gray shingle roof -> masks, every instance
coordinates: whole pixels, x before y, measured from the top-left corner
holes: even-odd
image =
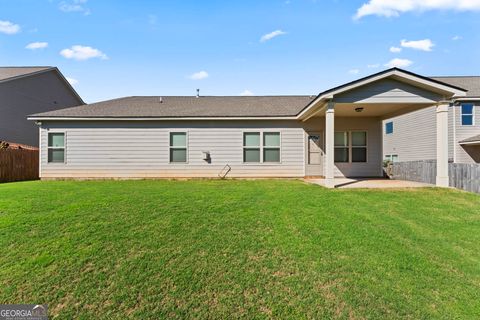
[[[290,117],[298,115],[316,97],[304,95],[303,96],[202,96],[198,98],[191,96],[164,96],[161,103],[159,96],[137,96],[115,99],[91,104],[32,115],[32,117],[43,117],[94,118],[166,118],[231,117]],[[480,97],[480,77],[432,77],[432,79],[456,87],[467,89],[467,97]]]
[[[433,79],[455,86],[468,90],[467,97],[480,97],[480,76],[444,76],[440,77],[430,77]]]
[[[52,69],[52,67],[0,67],[0,81],[6,80],[8,79],[26,75],[33,73],[50,69]]]
[[[464,143],[475,142],[479,142],[480,140],[480,135],[477,135],[473,136],[469,138],[459,141],[460,144]]]
[[[35,117],[74,117],[83,118],[87,117],[114,118],[156,118],[205,117],[271,117],[296,116],[309,102],[313,100],[314,96],[202,96],[198,98],[194,96],[166,96],[162,97],[156,96],[134,96],[100,102],[87,105],[57,110],[33,115]]]

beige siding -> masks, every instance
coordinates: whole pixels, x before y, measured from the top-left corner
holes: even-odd
[[[390,119],[384,121],[383,128],[386,122],[393,121],[394,125],[394,134],[383,134],[384,140],[384,155],[397,154],[399,157],[399,161],[408,161],[436,159],[436,108],[434,106],[428,108]],[[461,106],[449,107],[449,159],[458,163],[469,163],[480,162],[480,146],[475,146],[469,147],[461,146],[458,142],[473,136],[480,134],[480,103],[476,102],[475,111],[475,121],[473,126],[461,126]]]
[[[179,122],[175,121],[153,122],[44,122],[41,129],[41,178],[151,178],[174,177],[216,177],[227,163],[232,169],[228,177],[303,177],[305,173],[305,139],[307,131],[324,131],[325,118],[315,118],[305,123],[293,121],[205,121]],[[339,118],[335,120],[336,130],[366,130],[368,134],[368,163],[356,163],[336,164],[336,176],[379,176],[381,172],[381,121],[376,118]],[[267,131],[279,131],[281,135],[281,164],[243,164],[243,132],[252,130]],[[188,164],[169,164],[169,131],[186,131],[188,135]],[[47,134],[49,132],[66,132],[66,163],[47,163]],[[211,155],[211,163],[204,162],[202,151],[209,151]]]
[[[121,178],[174,177],[216,177],[225,165],[230,165],[232,169],[228,177],[302,177],[304,173],[303,143],[304,131],[298,123],[292,122],[213,122],[182,122],[168,121],[166,122],[150,122],[136,123],[132,122],[102,123],[48,123],[42,129],[42,178],[68,177],[85,178],[94,178],[117,177]],[[243,164],[243,134],[246,130],[281,131],[281,164]],[[169,131],[186,131],[188,135],[188,164],[169,164]],[[66,164],[47,163],[47,131],[66,131]],[[202,151],[209,151],[211,155],[211,163],[204,162]]]
[[[461,141],[476,135],[480,135],[480,102],[476,101],[478,102],[474,102],[475,105],[474,110],[474,126],[462,126],[461,121],[461,107],[456,105],[455,110],[455,115],[456,137],[456,141]],[[457,143],[455,146],[456,157],[457,163],[480,163],[480,146],[463,146]]]
[[[433,103],[442,99],[440,96],[432,92],[398,81],[391,79],[384,79],[363,86],[359,88],[351,90],[345,93],[335,96],[335,102],[338,103],[416,103]]]
[[[436,159],[436,107],[434,106],[383,121],[384,144],[383,155],[398,155],[400,161],[412,161],[419,160]],[[392,134],[385,134],[385,123],[393,121],[394,130]]]
[[[335,177],[343,177],[347,176],[352,177],[377,177],[382,175],[382,140],[381,121],[379,118],[371,117],[335,117],[335,131],[367,131],[367,163],[335,163]],[[306,132],[313,132],[317,131],[324,132],[325,128],[325,117],[318,117],[307,121],[304,125]],[[325,139],[323,134],[323,139]]]

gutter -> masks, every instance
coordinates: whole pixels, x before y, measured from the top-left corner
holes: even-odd
[[[75,120],[84,121],[149,121],[179,121],[202,120],[297,120],[297,116],[273,117],[141,117],[97,117],[93,118],[87,117],[49,117],[34,116],[26,118],[29,120],[40,121],[77,121]]]

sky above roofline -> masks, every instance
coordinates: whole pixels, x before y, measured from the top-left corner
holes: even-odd
[[[480,0],[408,0],[400,2],[381,0],[346,1],[338,0],[224,1],[150,1],[76,0],[0,0],[0,65],[55,65],[65,75],[85,101],[90,102],[131,95],[195,95],[197,87],[205,95],[264,95],[315,94],[331,87],[395,66],[423,75],[480,75]]]

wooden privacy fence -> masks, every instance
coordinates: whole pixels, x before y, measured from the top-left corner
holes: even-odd
[[[436,180],[436,160],[425,160],[423,161],[419,161],[399,162],[393,163],[392,168],[392,175],[393,179],[400,180],[414,181],[419,182],[426,183],[435,184]]]
[[[472,192],[480,193],[480,164],[469,164],[453,163],[449,163],[449,182],[450,186]]]
[[[404,180],[435,184],[436,180],[436,160],[424,160],[422,161],[399,162],[392,165],[392,179]],[[461,189],[472,192],[480,193],[480,164],[449,163],[449,183],[450,187]]]
[[[0,152],[0,182],[10,182],[17,181],[34,180],[39,178],[39,150],[17,149],[2,149]]]

